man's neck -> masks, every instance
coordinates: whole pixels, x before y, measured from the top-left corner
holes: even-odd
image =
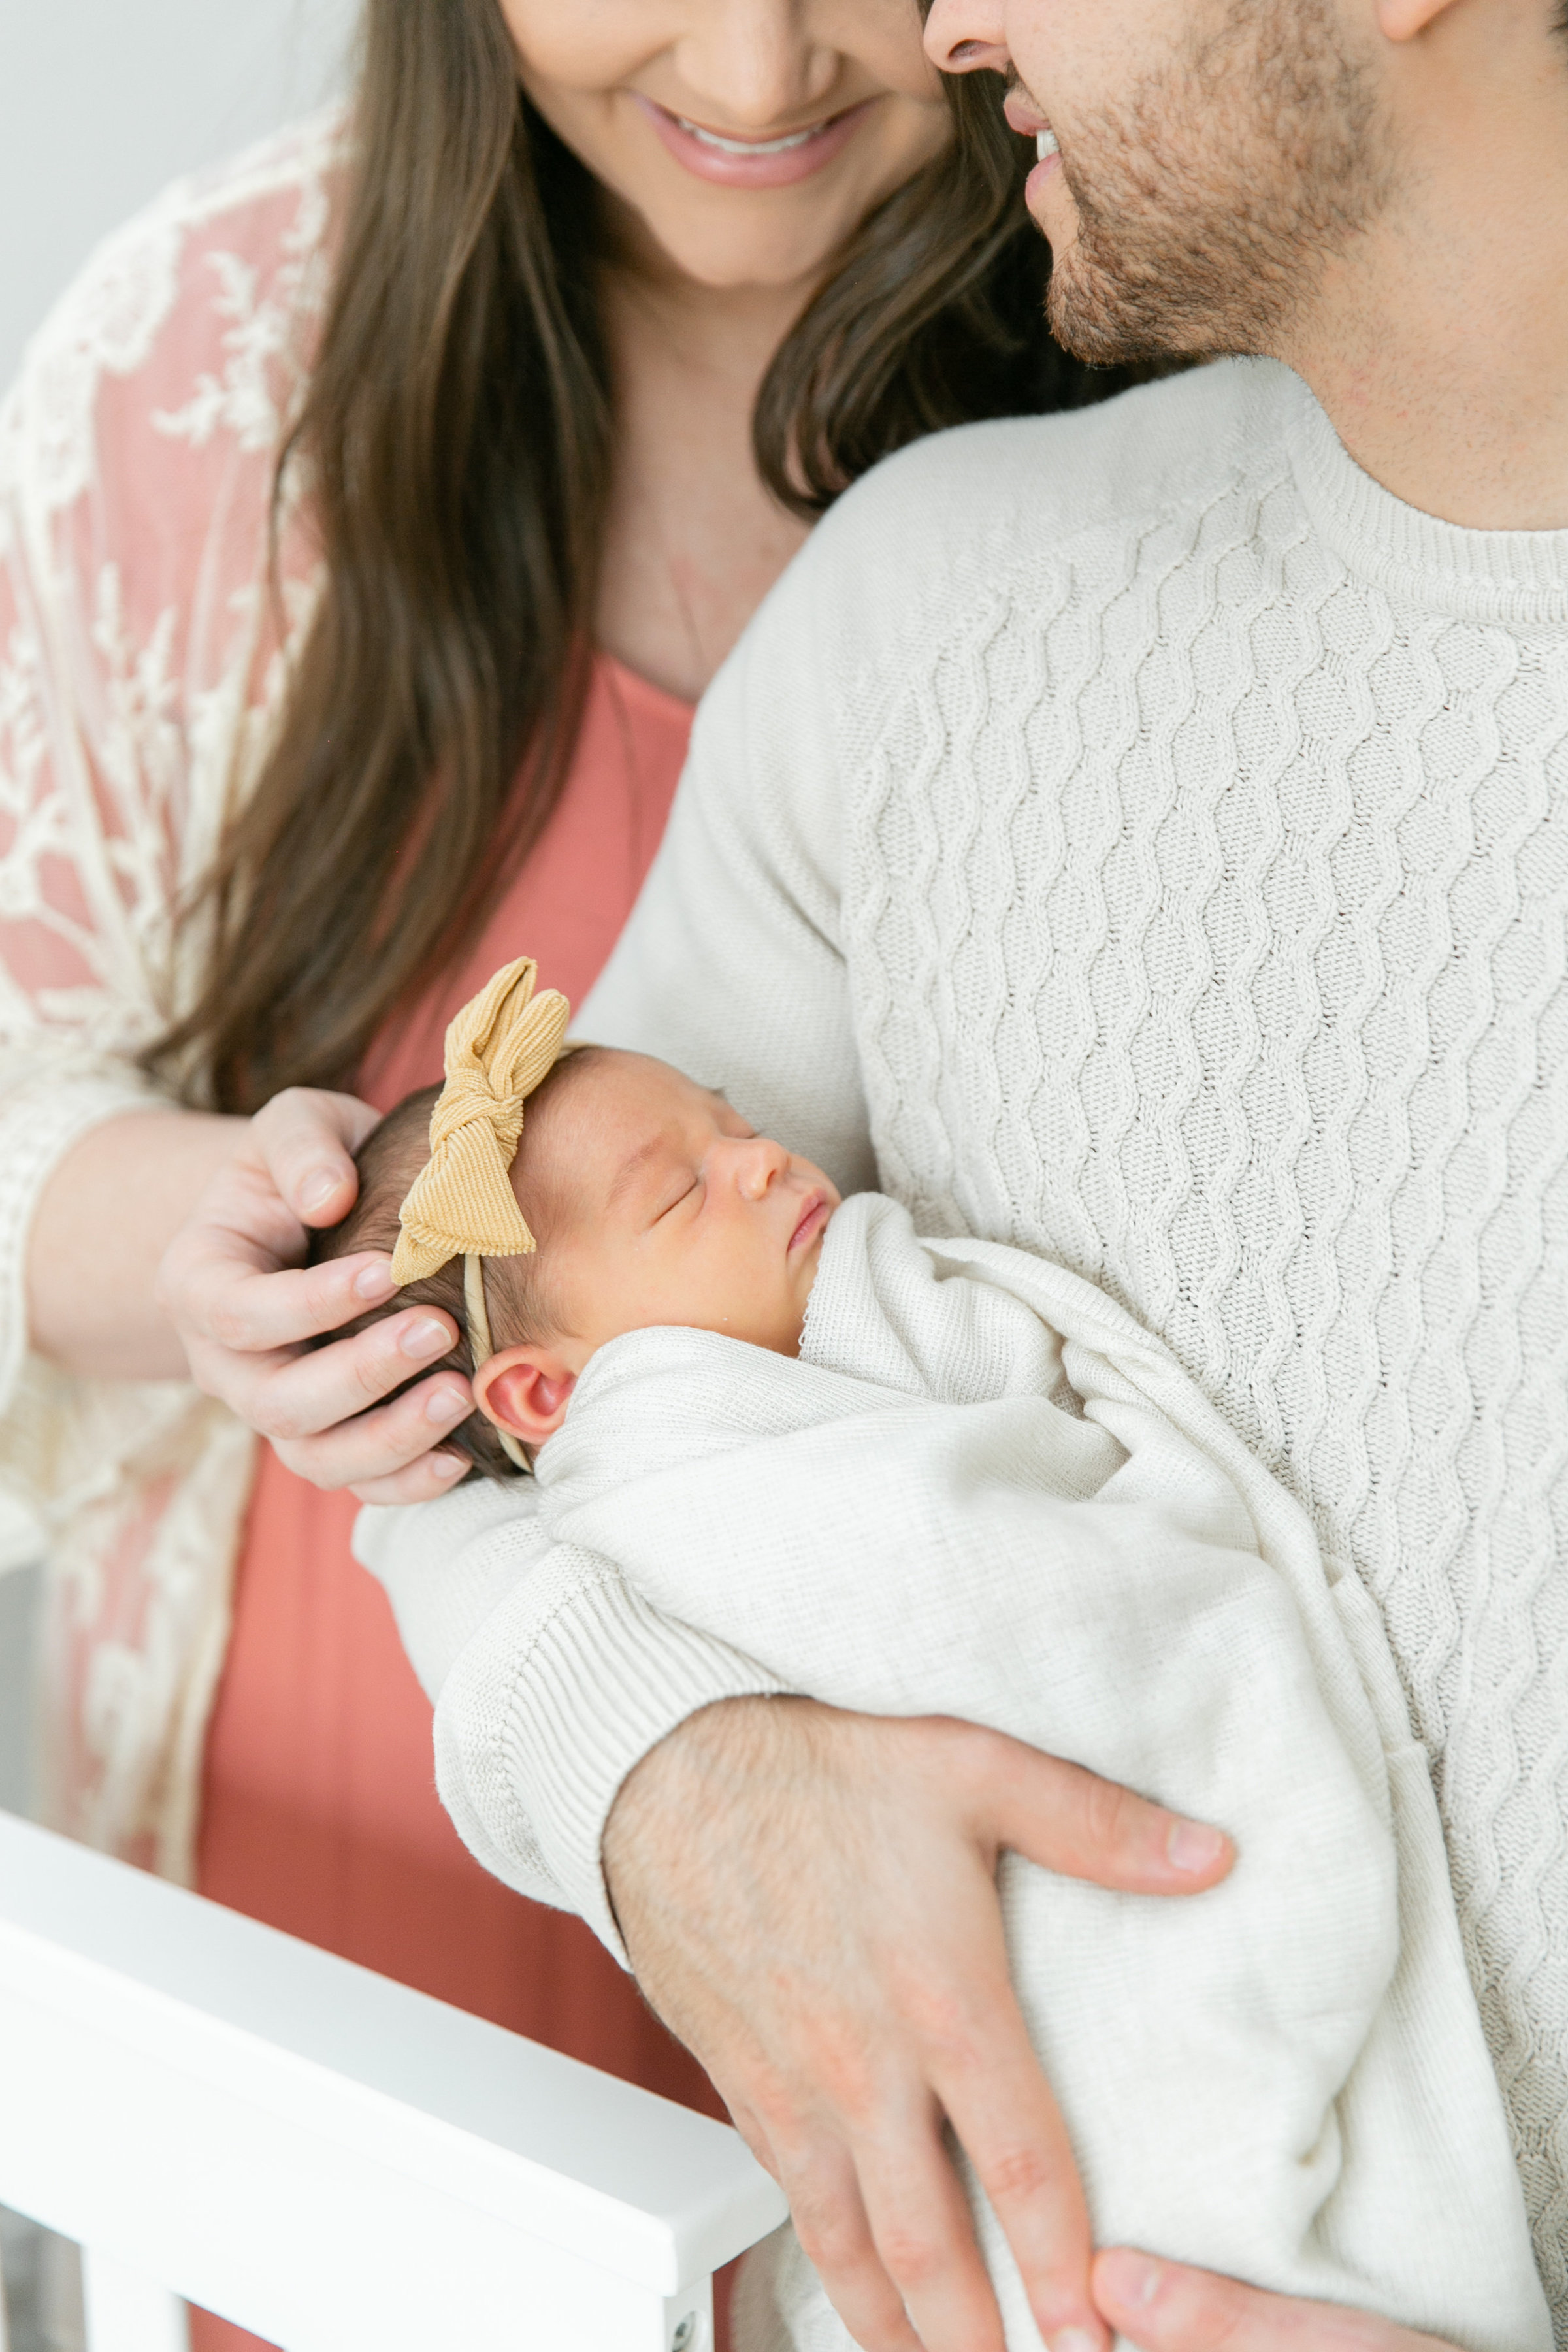
[[[1424,512],[1472,528],[1515,530],[1568,528],[1568,45],[1552,44],[1532,77],[1489,75],[1480,64],[1472,104],[1462,104],[1465,78],[1450,71],[1420,96],[1415,151],[1388,211],[1326,278],[1311,309],[1277,351],[1310,385],[1354,459],[1389,491]]]

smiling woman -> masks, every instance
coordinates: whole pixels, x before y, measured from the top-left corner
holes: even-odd
[[[583,713],[593,640],[686,698],[700,690],[802,535],[802,524],[879,456],[944,423],[1073,403],[1115,386],[1068,361],[1039,329],[1047,258],[1015,202],[1026,156],[978,85],[942,86],[924,62],[908,0],[745,12],[712,0],[616,0],[582,24],[542,0],[429,11],[387,4],[372,10],[359,112],[363,160],[344,205],[342,266],[293,446],[311,466],[329,577],[271,761],[215,864],[201,915],[216,921],[205,986],[166,1044],[165,1066],[198,1066],[210,1099],[249,1109],[284,1085],[342,1083],[391,1005],[465,931],[536,835],[560,788]],[[707,145],[683,121],[734,144],[806,138],[761,163]],[[514,815],[500,859],[494,828],[510,796]]]
[[[914,14],[905,0],[862,0],[862,5],[816,7],[802,38],[794,41],[783,19],[758,26],[721,10],[639,5],[628,0],[595,11],[586,29],[547,0],[504,0],[521,59],[523,86],[545,120],[645,221],[668,257],[700,281],[713,285],[765,279],[806,287],[876,206],[950,145],[952,123],[942,86],[910,37]],[[786,205],[719,205],[694,182],[766,195],[786,187],[797,191]]]
[[[350,1206],[354,1148],[381,1111],[437,1074],[446,1018],[523,940],[577,999],[613,947],[662,833],[696,698],[823,509],[882,456],[943,425],[1076,403],[1116,387],[1065,359],[1040,324],[1047,257],[1016,201],[1028,155],[979,84],[944,87],[923,63],[916,0],[366,0],[359,89],[346,121],[313,124],[168,197],[106,249],[45,333],[7,414],[0,499],[0,1471],[11,1494],[56,1531],[46,1689],[52,1819],[268,1920],[595,2062],[710,2105],[713,2093],[579,1926],[536,1911],[468,1860],[431,1791],[430,1720],[378,1592],[349,1557],[354,1492],[396,1500],[443,1491],[467,1465],[442,1440],[472,1408],[447,1317],[416,1305],[338,1338],[391,1284],[379,1252],[300,1272],[309,1234]]]

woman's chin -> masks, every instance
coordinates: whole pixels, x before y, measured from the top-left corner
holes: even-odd
[[[779,202],[779,194],[725,190],[720,199],[731,216],[721,216],[711,195],[691,205],[661,205],[641,199],[637,205],[642,226],[665,267],[693,284],[716,292],[808,287],[822,277],[864,213],[863,205],[797,206],[804,217],[791,218],[797,207]]]

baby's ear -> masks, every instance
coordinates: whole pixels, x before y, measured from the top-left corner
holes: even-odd
[[[562,1425],[577,1375],[558,1352],[546,1346],[524,1345],[502,1349],[489,1359],[472,1378],[478,1407],[494,1425],[534,1446],[542,1444]]]

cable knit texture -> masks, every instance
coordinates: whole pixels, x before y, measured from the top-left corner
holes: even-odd
[[[1352,1560],[1380,1603],[1417,1727],[1433,1754],[1468,1957],[1507,2103],[1560,2340],[1568,2340],[1568,535],[1468,532],[1405,509],[1358,470],[1299,381],[1269,362],[1230,362],[1075,416],[969,428],[905,452],[844,499],[765,605],[705,704],[671,830],[629,933],[580,1022],[581,1033],[666,1052],[854,1187],[879,1181],[928,1233],[966,1231],[1037,1250],[1099,1283],[1165,1340],[1240,1435],[1310,1509],[1328,1556]],[[582,1664],[521,1694],[610,1803],[626,1757],[620,1725],[593,1701],[590,1661],[611,1597],[586,1579],[580,1612],[555,1595],[556,1643],[580,1629]]]

